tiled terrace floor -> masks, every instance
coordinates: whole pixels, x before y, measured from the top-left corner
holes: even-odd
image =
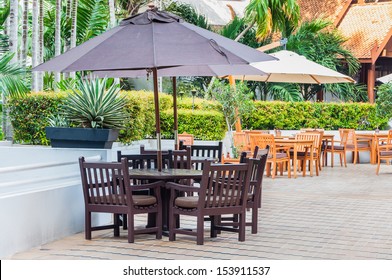
[[[392,259],[392,166],[383,165],[379,176],[375,175],[375,165],[365,164],[350,165],[346,168],[340,167],[325,167],[319,177],[299,177],[295,179],[280,177],[274,179],[266,178],[264,182],[263,207],[260,211],[259,226],[259,233],[253,236],[248,229],[245,242],[238,242],[236,234],[225,232],[215,239],[211,239],[206,231],[205,246],[198,246],[192,237],[178,235],[176,242],[169,242],[167,236],[159,241],[148,235],[137,236],[135,244],[128,244],[125,231],[120,238],[114,238],[111,231],[95,232],[91,241],[84,240],[84,232],[14,255],[10,259],[181,259],[332,259]],[[186,220],[183,224],[187,226],[195,225],[192,220]]]

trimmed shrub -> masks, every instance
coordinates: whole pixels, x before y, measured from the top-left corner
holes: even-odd
[[[331,103],[256,101],[255,105],[256,109],[242,123],[243,128],[254,129],[272,129],[276,128],[296,130],[304,127],[321,128],[328,130],[335,130],[339,128],[351,128],[363,130],[372,130],[376,128],[385,129],[388,123],[388,117],[382,117],[376,114],[376,108],[374,104],[362,103]],[[14,141],[19,143],[48,145],[45,133],[45,128],[48,124],[47,117],[58,112],[65,99],[65,93],[46,92],[30,94],[23,98],[9,99],[10,115],[14,129]],[[192,98],[185,98],[178,101],[178,115],[179,133],[186,132],[195,135],[195,139],[208,140],[222,140],[226,130],[226,126],[223,114],[219,111],[220,105],[215,102],[195,98],[195,110],[191,110],[192,106]],[[126,124],[126,128],[120,131],[119,140],[123,143],[128,144],[136,140],[155,137],[155,126],[154,101],[152,92],[139,91],[123,92],[126,96],[127,103],[126,108],[130,121]],[[173,119],[172,96],[165,94],[160,94],[161,123],[162,137],[167,138],[173,138]]]
[[[18,143],[48,145],[49,141],[46,137],[45,131],[45,127],[48,126],[48,117],[53,114],[57,114],[62,103],[65,97],[64,93],[43,92],[45,93],[34,93],[30,94],[24,98],[20,98],[10,99],[7,105],[10,109],[10,116],[14,132],[14,141]]]
[[[243,120],[243,128],[256,129],[273,129],[275,128],[293,130],[297,130],[304,127],[321,128],[328,130],[336,130],[340,128],[352,128],[362,130],[372,130],[378,127],[382,129],[386,128],[388,124],[388,118],[376,116],[376,108],[374,104],[364,103],[323,103],[301,102],[286,102],[272,101],[270,102],[260,101],[255,102],[256,110],[247,118]]]
[[[226,127],[224,119],[223,114],[219,112],[211,110],[207,111],[203,111],[179,109],[178,112],[178,132],[182,133],[186,132],[194,135],[195,139],[206,140],[220,140],[224,138]],[[173,138],[173,125],[174,127],[173,110],[166,110],[161,113],[161,128],[163,132],[161,137],[168,138]]]

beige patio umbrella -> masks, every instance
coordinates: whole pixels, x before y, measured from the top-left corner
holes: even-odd
[[[266,75],[233,75],[234,78],[238,80],[249,80],[267,82],[301,83],[306,84],[319,84],[356,82],[352,78],[314,62],[294,52],[283,50],[275,53],[269,54],[280,60],[260,62],[251,63],[250,65],[268,74]]]
[[[229,79],[242,80],[248,80],[266,82],[300,83],[301,84],[317,84],[340,83],[354,83],[355,81],[350,77],[333,70],[307,59],[307,58],[291,51],[284,50],[269,54],[279,60],[277,60],[251,63],[250,65],[268,74],[266,75],[234,75],[228,76]],[[241,127],[240,122],[237,122],[236,127],[236,131],[241,131]]]

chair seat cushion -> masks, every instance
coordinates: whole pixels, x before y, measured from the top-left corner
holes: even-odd
[[[334,145],[333,148],[335,150],[343,151],[344,150],[344,146],[338,146]],[[329,145],[325,148],[328,150],[332,150],[332,146],[330,145]]]
[[[311,153],[309,152],[305,153],[304,151],[298,151],[297,153],[297,157],[306,157],[304,156],[310,157],[311,155]],[[317,156],[317,154],[315,153],[313,153],[313,157],[316,158]],[[293,154],[294,156],[294,152],[290,152],[291,157]]]
[[[357,148],[369,148],[371,147],[367,144],[363,143],[358,143],[357,146]],[[355,145],[351,144],[347,144],[346,147],[348,149],[355,149]]]
[[[132,195],[133,202],[135,206],[146,206],[153,205],[157,203],[157,200],[155,196],[147,195]]]
[[[276,159],[280,159],[287,158],[287,154],[285,153],[276,153]]]
[[[386,156],[392,156],[392,151],[380,151],[380,155],[381,157]]]
[[[197,208],[198,204],[199,197],[197,196],[189,196],[185,197],[179,197],[175,199],[175,204],[177,207],[186,208]]]

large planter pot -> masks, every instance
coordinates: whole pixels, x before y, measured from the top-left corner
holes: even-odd
[[[46,136],[50,141],[52,147],[67,148],[87,148],[106,149],[110,149],[113,143],[118,137],[119,131],[115,129],[106,129],[84,128],[76,128],[54,127],[46,127]]]

